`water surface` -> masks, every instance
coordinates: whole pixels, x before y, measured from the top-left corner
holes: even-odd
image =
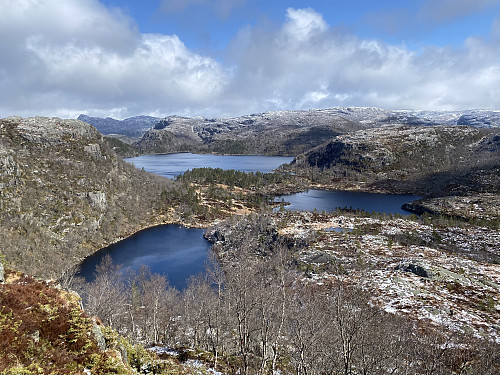
[[[403,194],[381,194],[361,192],[344,191],[308,190],[310,191],[276,197],[275,201],[280,202],[283,200],[291,204],[284,207],[289,210],[306,211],[333,211],[338,208],[347,208],[358,209],[370,212],[377,212],[389,214],[397,214],[408,215],[411,213],[400,208],[403,204],[422,198],[418,196]]]
[[[152,272],[166,275],[172,285],[180,289],[185,288],[187,279],[191,276],[203,272],[210,244],[203,236],[204,230],[188,228],[177,225],[165,225],[144,230],[126,239],[101,250],[82,262],[81,273],[88,281],[92,281],[95,267],[106,254],[110,255],[114,263],[122,265],[124,270],[129,269],[138,271],[142,265],[149,266]],[[207,167],[238,170],[248,172],[271,172],[282,164],[290,162],[293,157],[247,156],[179,153],[163,155],[148,155],[126,159],[137,167],[156,174],[171,178],[197,167]],[[413,195],[396,195],[338,191],[310,190],[306,192],[278,197],[277,202],[282,200],[292,203],[285,208],[293,210],[330,211],[344,207],[369,211],[376,211],[391,214],[409,214],[401,208],[401,204],[421,198]]]
[[[152,155],[147,155],[131,158],[124,159],[133,164],[139,169],[144,168],[145,171],[157,174],[165,177],[172,178],[194,168],[208,167],[213,168],[219,168],[227,170],[232,169],[247,172],[259,172],[268,173],[273,171],[281,165],[292,161],[293,157],[272,156],[250,155],[226,155],[204,154],[179,153],[174,154]]]
[[[142,264],[148,266],[153,273],[166,275],[172,286],[182,289],[186,286],[186,282],[189,277],[204,271],[210,244],[203,236],[205,229],[188,228],[173,224],[154,227],[139,232],[117,243],[100,250],[82,262],[80,274],[88,281],[93,281],[95,268],[108,253],[111,257],[114,264],[122,265],[124,273],[128,268],[138,272]]]

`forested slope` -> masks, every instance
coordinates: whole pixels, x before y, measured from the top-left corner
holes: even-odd
[[[57,278],[66,269],[99,248],[146,226],[150,226],[166,219],[168,191],[173,190],[175,182],[139,171],[116,155],[95,128],[80,121],[51,118],[27,118],[12,117],[0,120],[0,239],[0,252],[12,266],[28,273],[46,277]]]

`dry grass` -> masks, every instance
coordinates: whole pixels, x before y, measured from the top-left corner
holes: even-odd
[[[48,373],[66,374],[81,373],[85,368],[89,368],[105,370],[110,362],[106,353],[100,351],[92,334],[93,319],[83,313],[76,302],[66,299],[63,292],[44,282],[38,281],[31,277],[8,271],[7,276],[7,283],[0,285],[0,373],[19,373],[22,368],[23,373]]]

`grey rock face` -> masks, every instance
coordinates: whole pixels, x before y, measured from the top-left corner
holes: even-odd
[[[101,159],[102,157],[102,155],[101,150],[99,145],[94,143],[95,144],[91,144],[84,146],[84,151],[91,155],[93,157],[97,159]]]
[[[173,182],[159,177],[142,173],[129,164],[120,159],[98,131],[90,125],[77,120],[66,120],[51,118],[29,118],[11,117],[0,121],[0,250],[14,269],[45,278],[51,277],[79,262],[94,251],[136,231],[142,229],[146,223],[158,220],[160,193],[172,187]]]
[[[10,117],[6,120],[18,123],[17,128],[20,132],[23,138],[33,143],[37,143],[46,146],[60,144],[70,139],[99,139],[102,137],[95,128],[78,120],[63,120],[56,118],[37,117],[27,118]]]
[[[0,283],[3,283],[5,280],[4,271],[4,267],[1,261],[0,262]]]
[[[352,181],[360,181],[376,189],[387,189],[410,192],[415,192],[420,195],[431,194],[460,194],[470,191],[491,191],[497,178],[494,169],[500,165],[499,129],[483,129],[466,126],[427,126],[387,125],[380,127],[344,134],[299,156],[292,162],[295,171],[306,173],[310,168],[320,170],[323,177],[328,176],[331,181],[347,181],[346,176]]]
[[[93,206],[100,209],[100,210],[104,210],[106,207],[106,195],[104,192],[99,191],[95,192],[79,193],[80,198],[86,199]]]
[[[98,348],[103,351],[106,350],[106,343],[104,335],[99,325],[95,322],[93,322],[93,324],[92,331],[97,342]]]
[[[199,117],[191,118],[176,116],[170,116],[158,122],[153,129],[149,130],[136,145],[141,151],[146,153],[151,152],[155,153],[187,151],[214,152],[232,154],[259,154],[296,155],[320,144],[339,134],[365,128],[363,124],[352,122],[338,115],[333,110],[313,110],[309,111],[279,111],[229,118],[211,119]]]

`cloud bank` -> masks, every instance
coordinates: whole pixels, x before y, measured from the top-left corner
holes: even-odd
[[[278,109],[302,109],[338,106],[377,106],[390,109],[405,108],[443,109],[498,108],[500,95],[499,21],[494,24],[489,38],[469,37],[460,48],[424,46],[420,51],[413,51],[402,45],[391,45],[378,40],[365,40],[337,30],[313,9],[288,9],[284,23],[271,29],[257,26],[242,28],[220,60],[192,51],[175,35],[141,34],[132,20],[118,10],[105,7],[96,0],[0,0],[0,49],[0,117],[11,115],[53,115],[72,118],[80,113],[121,118],[139,114],[167,115],[172,113],[211,116],[234,115]],[[181,3],[169,1],[173,11]]]

